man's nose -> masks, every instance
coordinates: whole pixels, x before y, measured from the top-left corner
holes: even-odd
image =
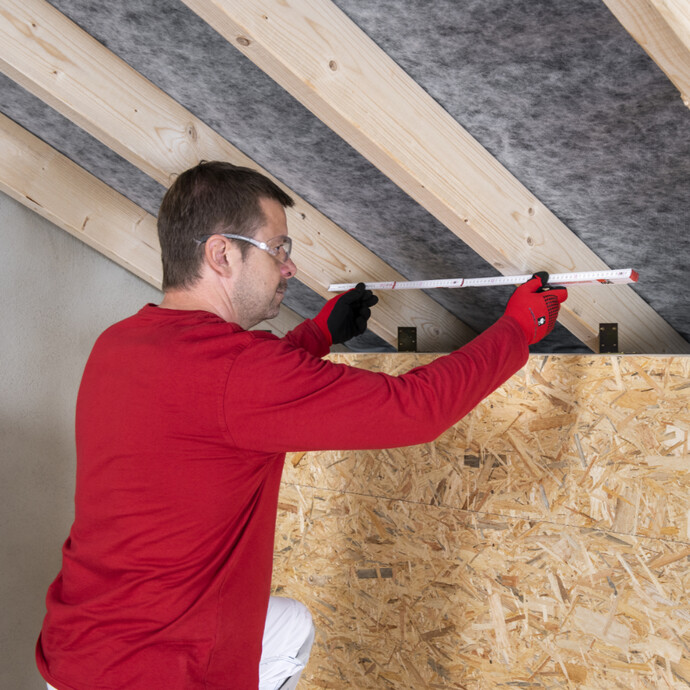
[[[281,273],[284,278],[288,279],[294,277],[297,271],[296,266],[292,260],[293,259],[288,258],[281,266]]]

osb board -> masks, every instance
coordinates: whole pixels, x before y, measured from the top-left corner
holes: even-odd
[[[284,481],[301,485],[446,506],[495,515],[547,520],[570,525],[610,529],[624,533],[690,542],[690,455],[688,447],[690,384],[690,357],[572,356],[532,356],[525,368],[433,443],[416,447],[369,451],[308,453],[296,463],[298,455],[287,462]],[[341,355],[331,356],[336,361],[396,374],[433,359],[434,355]]]
[[[686,600],[690,554],[690,460],[688,456],[690,358],[610,356],[532,356],[525,368],[433,444],[385,451],[308,453],[288,456],[281,495],[276,541],[274,589],[306,602],[314,614],[318,635],[301,688],[490,688],[508,685],[522,687],[639,688],[690,686],[690,607]],[[334,360],[398,375],[435,355],[348,355],[333,355]]]
[[[274,579],[277,593],[304,601],[313,613],[318,634],[302,688],[492,688],[507,685],[540,688],[637,688],[686,687],[681,679],[690,680],[690,606],[684,593],[690,585],[687,546],[658,539],[628,537],[620,539],[602,531],[515,518],[500,520],[447,508],[286,486],[277,537]]]

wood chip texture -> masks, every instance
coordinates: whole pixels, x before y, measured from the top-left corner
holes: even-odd
[[[317,630],[316,640],[299,688],[633,688],[686,688],[690,686],[690,456],[689,446],[690,357],[644,357],[620,355],[531,355],[527,366],[433,443],[413,447],[352,452],[313,452],[288,456],[281,491],[275,545],[273,593],[298,599],[311,609]],[[412,354],[336,354],[334,361],[398,375],[437,356]]]

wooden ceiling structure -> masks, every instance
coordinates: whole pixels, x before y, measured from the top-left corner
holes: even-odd
[[[555,273],[625,267],[609,266],[475,139],[330,0],[183,0],[185,4],[232,44],[500,273],[511,275],[531,272],[537,266]],[[6,75],[162,185],[168,186],[176,174],[202,160],[222,159],[256,168],[273,176],[45,0],[0,0],[0,66]],[[160,287],[161,271],[154,217],[4,115],[0,119],[0,189],[156,287]],[[363,276],[371,280],[402,280],[406,277],[276,178],[297,203],[287,214],[301,281],[324,299],[331,282],[350,282]],[[600,322],[618,323],[621,351],[649,353],[690,353],[690,344],[630,286],[603,289],[598,286],[573,289],[559,321],[590,349],[597,352]],[[607,6],[678,87],[687,105],[690,92],[690,5],[682,0],[605,0]],[[443,352],[471,339],[475,331],[423,292],[383,293],[369,325],[373,332],[394,346],[399,325],[416,325],[420,350]],[[283,334],[302,318],[285,306],[269,328]]]
[[[631,35],[644,49],[678,89],[686,106],[690,107],[690,4],[684,0],[636,0],[632,2],[625,0],[604,0],[607,6]]]

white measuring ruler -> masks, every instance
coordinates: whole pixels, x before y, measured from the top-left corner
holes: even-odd
[[[366,288],[372,290],[385,290],[447,288],[479,287],[523,284],[532,278],[532,274],[510,276],[499,276],[467,279],[459,278],[430,280],[375,282],[365,283]],[[638,274],[633,268],[623,269],[557,274],[550,274],[548,284],[554,286],[578,284],[582,285],[597,284],[626,284],[638,281]],[[329,292],[341,292],[355,288],[358,283],[343,283],[341,284],[332,284],[328,287]]]

